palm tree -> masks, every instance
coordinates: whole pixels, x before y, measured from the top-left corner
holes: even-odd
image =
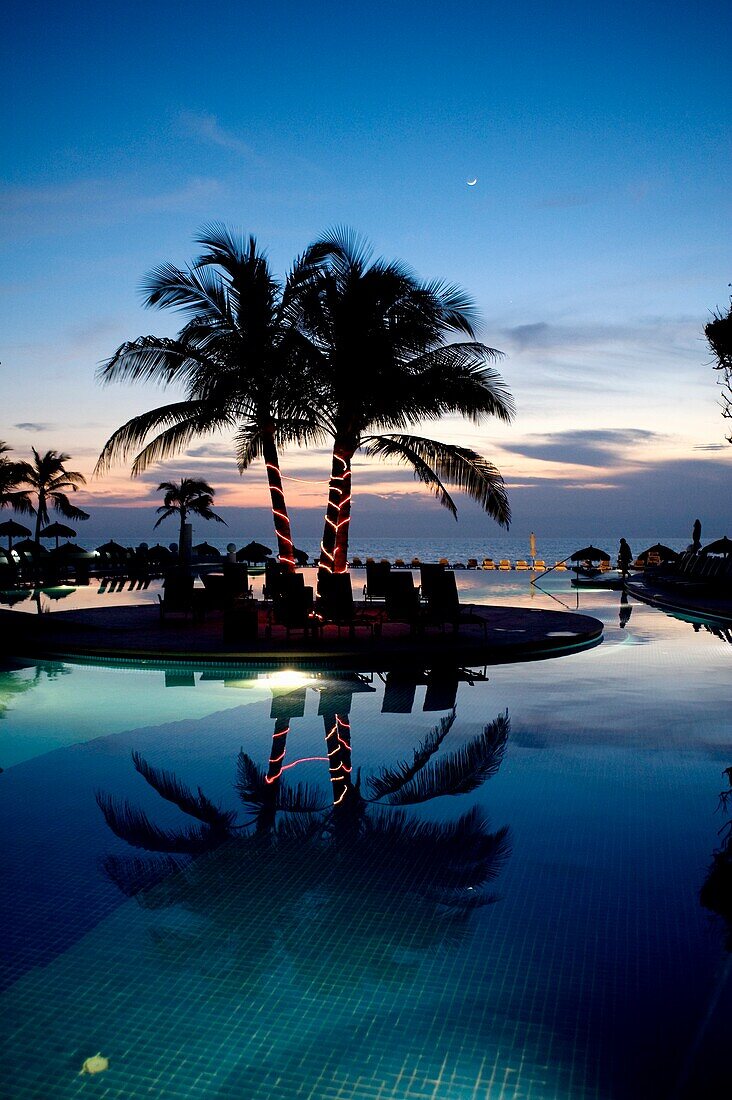
[[[65,464],[72,456],[49,449],[43,456],[32,447],[33,463],[21,462],[16,465],[17,481],[29,502],[28,512],[36,515],[35,542],[39,541],[41,528],[49,523],[49,505],[62,516],[67,519],[82,521],[89,518],[89,514],[71,504],[67,494],[69,490],[75,493],[81,485],[86,484],[86,480],[80,472],[66,470]],[[36,499],[35,505],[31,500],[34,495]]]
[[[722,379],[720,383],[724,391],[722,398],[723,418],[732,419],[732,302],[726,313],[717,310],[712,319],[705,327],[704,331],[707,341],[716,361],[713,365],[714,369],[722,372]],[[732,433],[727,438],[732,444]]]
[[[178,516],[180,525],[179,542],[179,555],[182,561],[184,554],[184,533],[188,515],[192,514],[206,520],[214,520],[225,525],[226,521],[212,510],[213,499],[216,492],[205,480],[185,478],[178,483],[164,482],[159,484],[158,491],[164,492],[163,505],[156,510],[161,514],[153,527],[158,527],[164,520],[172,516]]]
[[[303,261],[309,276],[299,288],[300,320],[317,357],[324,423],[333,438],[332,463],[319,573],[346,569],[351,501],[352,458],[360,447],[369,455],[395,459],[412,467],[416,478],[426,484],[455,517],[458,512],[444,482],[465,491],[502,525],[509,526],[510,512],[502,478],[495,466],[473,450],[407,433],[410,425],[456,413],[478,422],[488,414],[509,422],[513,415],[513,402],[500,376],[486,364],[501,353],[475,340],[473,304],[460,288],[440,283],[421,283],[404,265],[372,259],[367,244],[347,230],[336,229],[308,248]],[[462,334],[469,339],[448,344],[452,334]]]
[[[12,450],[4,441],[0,441],[0,508],[11,507],[21,513],[30,514],[32,510],[32,505],[27,491],[17,489],[21,476],[18,468],[18,464],[4,457]]]
[[[294,570],[292,534],[280,470],[279,447],[290,444],[312,442],[323,437],[309,377],[310,344],[300,336],[298,290],[309,274],[299,261],[283,285],[276,281],[254,237],[245,239],[216,224],[206,228],[196,240],[206,251],[185,271],[167,263],[153,270],[144,280],[145,305],[180,311],[189,318],[175,340],[148,335],[122,345],[100,370],[101,381],[142,381],[184,385],[185,398],[135,417],[117,430],[105,444],[96,467],[99,473],[133,453],[132,476],[140,474],[152,463],[177,455],[194,437],[230,429],[235,431],[236,458],[241,473],[260,455],[265,463],[280,561]]]

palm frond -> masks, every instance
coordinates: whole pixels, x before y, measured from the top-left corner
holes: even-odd
[[[128,897],[132,897],[158,884],[165,879],[181,870],[185,864],[182,860],[171,856],[145,857],[124,857],[109,855],[102,862],[103,870],[120,891]]]
[[[145,812],[131,805],[127,799],[119,800],[97,791],[96,800],[110,829],[119,837],[133,846],[152,851],[196,855],[220,843],[221,837],[219,833],[214,834],[209,828],[192,828],[176,831],[167,831],[152,823]]]
[[[402,762],[391,768],[383,765],[378,775],[367,777],[367,786],[372,799],[380,799],[393,794],[413,778],[424,766],[439,748],[455,722],[457,712],[453,709],[451,714],[443,717],[414,751],[412,763]]]
[[[300,783],[293,788],[286,782],[281,780],[278,786],[277,797],[277,809],[287,813],[304,814],[313,814],[324,810],[330,805],[330,801],[317,786],[306,783]]]
[[[238,755],[237,764],[237,778],[235,786],[241,800],[248,808],[252,809],[271,804],[272,789],[270,784],[267,784],[265,771],[257,765],[251,757],[242,749]]]
[[[199,820],[213,829],[228,831],[235,821],[236,812],[222,809],[211,802],[203,793],[200,787],[196,796],[171,772],[156,768],[149,764],[137,750],[131,752],[135,769],[162,798],[175,804],[182,812]]]
[[[122,344],[110,358],[101,363],[97,371],[97,377],[102,383],[123,382],[155,382],[165,385],[185,377],[202,366],[213,369],[218,365],[190,340],[171,339],[152,335],[147,335]]]
[[[71,504],[68,498],[64,493],[58,492],[50,492],[47,497],[53,504],[54,509],[60,513],[64,518],[82,521],[90,518],[90,514],[79,508]]]
[[[384,796],[389,805],[405,805],[419,803],[436,797],[468,793],[476,789],[497,772],[502,762],[510,727],[508,712],[487,725],[481,734],[450,754],[429,762],[403,786]]]
[[[486,512],[502,526],[509,527],[511,515],[503,479],[497,468],[480,454],[470,449],[418,436],[399,433],[367,437],[361,442],[367,454],[396,459],[400,463],[412,466],[416,477],[431,488],[443,505],[456,515],[456,509],[443,484],[443,480],[466,494],[481,505]]]

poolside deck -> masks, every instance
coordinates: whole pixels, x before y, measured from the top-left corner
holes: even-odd
[[[603,623],[590,616],[567,612],[529,609],[511,606],[469,605],[486,622],[485,634],[481,625],[461,625],[458,630],[431,628],[414,635],[405,624],[384,623],[380,636],[358,626],[352,638],[347,630],[329,626],[315,639],[296,631],[288,638],[283,627],[273,626],[270,637],[265,636],[266,616],[260,609],[258,638],[224,640],[223,615],[210,612],[201,623],[178,618],[161,622],[156,605],[141,605],[87,609],[36,615],[14,611],[0,611],[0,651],[11,656],[45,658],[72,657],[171,663],[199,662],[218,663],[296,664],[309,667],[374,668],[386,670],[410,662],[429,665],[444,662],[463,664],[489,664],[548,657],[598,644],[602,637]]]

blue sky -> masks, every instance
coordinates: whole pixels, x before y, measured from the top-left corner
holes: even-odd
[[[664,499],[664,531],[686,531],[696,493],[714,529],[732,528],[729,486],[732,463],[702,329],[711,309],[725,303],[731,279],[729,179],[730,15],[729,4],[616,3],[604,12],[585,4],[366,4],[134,2],[116,6],[85,3],[11,5],[0,70],[3,128],[0,195],[2,344],[0,434],[22,453],[33,445],[66,449],[87,473],[108,434],[124,419],[160,401],[160,391],[96,386],[94,367],[124,340],[147,332],[174,333],[176,317],[141,310],[138,289],[142,274],[164,259],[182,263],[194,255],[193,235],[203,223],[218,219],[256,234],[279,272],[327,226],[344,222],[371,238],[378,254],[404,259],[421,275],[459,281],[482,308],[485,340],[507,352],[500,368],[518,401],[514,426],[440,424],[440,436],[476,445],[496,461],[508,481],[517,522],[535,526],[537,517],[601,515],[620,500],[640,518]],[[88,500],[120,506],[149,499],[157,479],[194,472],[210,476],[225,504],[257,507],[265,500],[262,471],[237,478],[226,440],[213,440],[141,483],[130,483],[122,469],[90,487]],[[390,534],[390,511],[435,509],[400,470],[363,465],[354,487]],[[302,507],[319,508],[327,454],[294,454],[287,460]]]

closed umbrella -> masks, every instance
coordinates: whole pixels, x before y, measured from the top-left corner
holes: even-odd
[[[8,550],[12,550],[12,539],[15,537],[31,536],[31,530],[11,519],[0,524],[0,536],[8,536]]]
[[[75,537],[76,531],[67,526],[57,522],[55,522],[44,528],[40,533],[40,538],[55,538],[56,542],[56,549],[58,549],[60,537],[69,538]]]
[[[265,561],[266,558],[272,555],[272,550],[254,540],[238,551],[236,555],[237,561],[244,561],[256,563]]]
[[[692,533],[692,547],[695,551],[699,551],[701,544],[701,521],[697,518],[694,523]]]
[[[529,537],[529,544],[530,558],[533,562],[536,558],[536,537],[534,532],[532,531]]]

